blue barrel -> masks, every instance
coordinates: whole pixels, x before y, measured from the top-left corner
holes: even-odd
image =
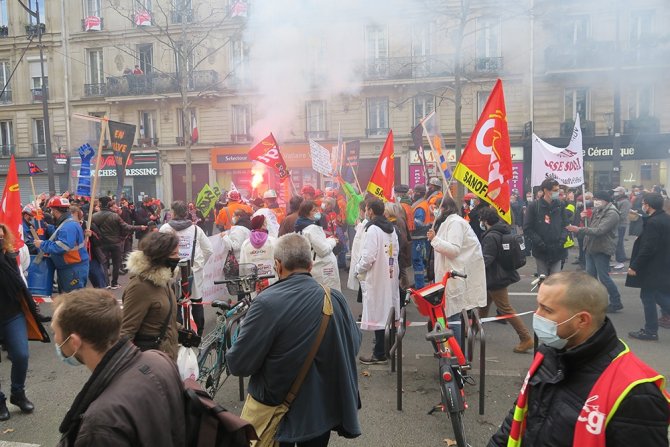
[[[54,268],[53,263],[46,258],[43,257],[40,263],[35,263],[34,261],[37,255],[31,255],[31,263],[28,269],[28,287],[31,293],[35,296],[42,296],[49,297],[52,295],[54,275]]]

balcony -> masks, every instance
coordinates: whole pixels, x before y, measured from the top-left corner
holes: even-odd
[[[13,102],[12,97],[12,91],[8,89],[7,88],[0,96],[0,104],[8,104]]]
[[[89,16],[81,20],[82,27],[82,31],[100,31],[104,29],[104,19],[100,17],[96,16]]]
[[[48,86],[46,89],[38,88],[31,89],[32,97],[32,101],[35,102],[41,102],[43,99],[43,95],[47,97],[47,100],[49,95]]]
[[[386,137],[388,134],[390,130],[389,128],[366,128],[366,135],[368,138],[381,137]]]
[[[502,71],[503,67],[503,57],[476,57],[475,60],[475,68],[474,66],[476,72],[495,73]]]
[[[9,144],[7,145],[0,145],[0,157],[9,157],[16,154],[16,148],[14,144]]]
[[[46,144],[44,143],[32,143],[33,155],[36,156],[46,156]]]
[[[626,134],[654,133],[660,133],[660,123],[658,118],[650,116],[646,116],[635,119],[629,120],[624,120],[623,133]]]
[[[595,122],[586,120],[580,120],[582,135],[585,136],[595,136]],[[572,135],[574,128],[574,120],[567,120],[562,122],[560,126],[560,137],[569,137]]]
[[[329,134],[327,130],[324,130],[320,131],[306,131],[305,134],[305,138],[308,139],[320,140],[321,139],[327,139]]]
[[[2,26],[0,26],[0,38],[7,37],[9,36],[9,31],[8,26],[4,25]]]
[[[363,67],[365,80],[406,79],[453,76],[453,67],[453,56],[449,55],[430,55],[426,56],[388,57],[370,59],[365,61]]]
[[[37,35],[39,30],[43,35],[46,31],[46,26],[44,23],[40,23],[39,26],[35,24],[31,24],[25,25],[26,34],[30,37],[30,36]]]
[[[105,96],[106,90],[106,83],[96,83],[94,84],[84,84],[84,97],[98,97]]]
[[[131,74],[107,78],[106,91],[105,96],[132,96],[177,93],[180,91],[177,73],[158,73],[153,72],[140,75]],[[192,91],[215,90],[218,88],[218,72],[211,70],[190,72],[187,84],[187,89],[190,93]]]
[[[231,134],[231,141],[236,144],[241,143],[251,143],[252,141],[252,136],[249,134]]]
[[[170,17],[171,19],[171,24],[192,23],[194,19],[193,10],[191,9],[184,9],[180,11],[171,11]]]
[[[157,147],[159,142],[159,138],[138,138],[137,142],[138,146],[143,147]]]
[[[557,45],[549,46],[545,51],[545,67],[547,72],[583,71],[588,70],[606,69],[613,67],[613,60],[612,55],[615,51],[615,42],[602,42],[588,41],[575,45]]]

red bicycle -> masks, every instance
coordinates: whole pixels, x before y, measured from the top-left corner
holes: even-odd
[[[449,327],[447,318],[444,313],[444,305],[446,285],[450,278],[464,278],[468,276],[453,270],[446,273],[442,281],[430,285],[418,290],[408,289],[408,296],[412,297],[420,313],[429,318],[428,326],[429,330],[425,337],[433,346],[435,350],[435,356],[438,360],[441,397],[441,403],[435,406],[428,414],[432,414],[436,411],[446,412],[450,416],[456,442],[458,447],[468,447],[463,420],[463,413],[468,407],[465,399],[464,382],[474,383],[466,373],[472,366],[467,362],[462,350],[454,336],[454,332]]]

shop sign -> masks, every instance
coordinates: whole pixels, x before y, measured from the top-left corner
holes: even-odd
[[[125,176],[136,177],[154,177],[160,175],[159,162],[159,157],[158,153],[133,153],[131,152],[129,156],[125,171]],[[99,177],[116,177],[116,166],[113,154],[109,153],[105,154],[103,153],[100,166]],[[73,157],[72,172],[72,177],[78,177],[81,161],[79,157]],[[95,166],[96,157],[90,162]],[[93,175],[94,168],[91,173]]]

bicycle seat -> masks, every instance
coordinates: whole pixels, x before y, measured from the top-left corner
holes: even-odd
[[[439,342],[445,341],[454,336],[453,330],[448,328],[447,329],[443,329],[437,326],[433,331],[429,332],[425,335],[426,340],[430,341]]]
[[[229,310],[233,307],[229,303],[225,301],[216,300],[211,303],[211,305],[212,307],[219,308],[223,310]]]

